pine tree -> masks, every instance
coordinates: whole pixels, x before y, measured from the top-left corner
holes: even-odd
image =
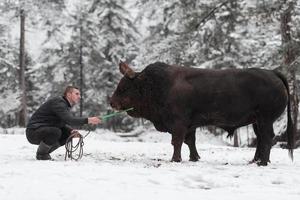
[[[124,58],[130,59],[135,56],[135,39],[137,34],[131,21],[130,15],[123,7],[124,2],[116,1],[88,1],[74,3],[75,9],[66,13],[64,23],[56,31],[52,31],[48,40],[53,45],[45,45],[41,59],[42,60],[41,69],[39,74],[51,82],[51,94],[57,93],[60,88],[64,88],[68,84],[80,86],[82,98],[82,104],[80,109],[83,115],[96,115],[105,114],[109,108],[108,99],[115,88],[120,77],[117,65],[119,59]],[[70,35],[53,43],[53,35],[59,35],[61,38],[60,32],[66,32]]]
[[[45,39],[42,43],[41,50],[39,56],[36,60],[35,66],[32,68],[30,76],[34,83],[30,89],[30,91],[33,97],[33,105],[31,106],[31,110],[35,110],[38,106],[48,98],[52,96],[62,95],[64,86],[65,88],[64,80],[64,76],[65,66],[56,64],[61,60],[65,50],[63,44],[66,40],[68,31],[66,29],[65,20],[67,19],[66,12],[64,12],[66,8],[65,1],[57,0],[50,1],[46,0],[40,1],[35,1],[34,7],[37,14],[36,19],[35,17],[36,28],[41,29],[41,32],[45,34]]]
[[[21,1],[17,2],[11,2],[9,1],[2,3],[5,7],[1,7],[5,22],[15,23],[16,22],[20,24],[19,35],[19,42],[4,40],[5,46],[16,45],[12,47],[10,52],[6,55],[3,55],[4,57],[9,56],[10,60],[13,56],[15,60],[11,60],[10,63],[18,67],[14,74],[15,76],[15,80],[17,80],[17,88],[12,89],[17,92],[13,95],[18,95],[17,99],[21,102],[17,104],[19,109],[11,109],[13,113],[13,118],[12,115],[8,115],[10,121],[15,121],[14,125],[25,126],[27,118],[27,95],[26,84],[27,86],[26,79],[26,70],[25,59],[27,55],[24,47],[25,45],[24,35],[25,31],[25,10],[24,12],[25,6],[24,1],[19,0]],[[7,33],[10,34],[10,27],[7,27]],[[20,50],[16,51],[17,47]],[[13,63],[16,61],[18,64]],[[14,83],[12,87],[15,87]],[[12,124],[11,122],[8,123]]]
[[[166,1],[158,0],[156,1],[144,0],[137,1],[137,5],[140,11],[137,17],[136,26],[144,26],[146,20],[147,24],[151,24],[147,27],[147,31],[143,30],[145,35],[140,42],[140,52],[136,60],[139,66],[145,66],[149,64],[157,61],[161,61],[169,63],[180,64],[184,62],[183,54],[189,34],[182,34],[186,30],[181,29],[185,21],[178,22],[182,19],[183,12],[186,8],[180,7],[186,5],[184,1],[172,1],[168,0]]]
[[[96,30],[99,38],[97,51],[101,54],[97,60],[91,60],[90,65],[92,65],[93,73],[90,73],[91,77],[88,77],[90,89],[87,93],[87,99],[94,103],[91,105],[98,105],[92,109],[98,113],[102,112],[104,115],[110,107],[108,103],[109,96],[111,96],[120,78],[120,74],[118,68],[119,59],[123,59],[123,61],[130,60],[135,57],[137,48],[136,45],[136,40],[138,36],[138,33],[132,22],[132,18],[129,12],[124,7],[124,1],[114,0],[110,1],[102,0],[94,0],[89,12],[94,16],[94,20],[96,20],[97,26]]]
[[[10,16],[6,15],[7,14],[3,10],[7,5],[1,5],[0,8],[0,69],[0,83],[1,81],[0,90],[0,104],[2,105],[0,108],[0,118],[2,119],[0,122],[0,126],[5,127],[9,127],[17,125],[15,113],[17,112],[21,102],[17,99],[20,94],[20,92],[18,84],[18,80],[15,75],[18,74],[18,50],[13,44],[11,40],[12,37],[10,33],[10,25],[9,27],[10,22],[8,20]]]
[[[296,57],[297,55],[295,50],[294,39],[292,36],[291,29],[291,23],[292,17],[291,19],[292,12],[296,3],[296,1],[289,1],[285,0],[282,5],[281,14],[281,33],[282,37],[283,55],[283,64],[289,84],[290,88],[290,96],[289,100],[291,101],[291,108],[292,122],[294,126],[293,129],[294,134],[296,135],[297,131],[298,114],[299,106],[299,101],[297,92],[296,71],[297,67],[299,67],[299,62],[294,62],[296,61]],[[288,139],[292,140],[296,138],[288,138]]]

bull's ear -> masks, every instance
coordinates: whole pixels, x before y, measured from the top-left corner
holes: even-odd
[[[122,74],[127,77],[132,79],[133,78],[136,76],[136,73],[125,63],[121,61],[120,61],[119,65],[119,69]]]

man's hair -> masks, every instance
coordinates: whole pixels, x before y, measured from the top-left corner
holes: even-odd
[[[74,89],[80,90],[79,89],[79,88],[75,86],[67,86],[64,92],[64,96],[66,97],[69,92],[70,94],[73,90]]]

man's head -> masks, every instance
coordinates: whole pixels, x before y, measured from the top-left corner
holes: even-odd
[[[67,99],[71,105],[72,106],[78,103],[79,102],[81,97],[80,94],[79,88],[78,88],[74,86],[67,86],[67,88],[66,88],[64,93],[64,97],[67,98]]]

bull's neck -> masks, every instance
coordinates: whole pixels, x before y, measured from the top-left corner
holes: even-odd
[[[155,102],[154,104],[153,100],[151,104],[150,102],[144,104],[143,106],[145,106],[144,108],[142,113],[141,114],[142,117],[146,119],[151,121],[152,123],[156,123],[160,121],[162,121],[162,115],[164,112],[162,110],[160,105]],[[145,105],[148,105],[146,106]]]

